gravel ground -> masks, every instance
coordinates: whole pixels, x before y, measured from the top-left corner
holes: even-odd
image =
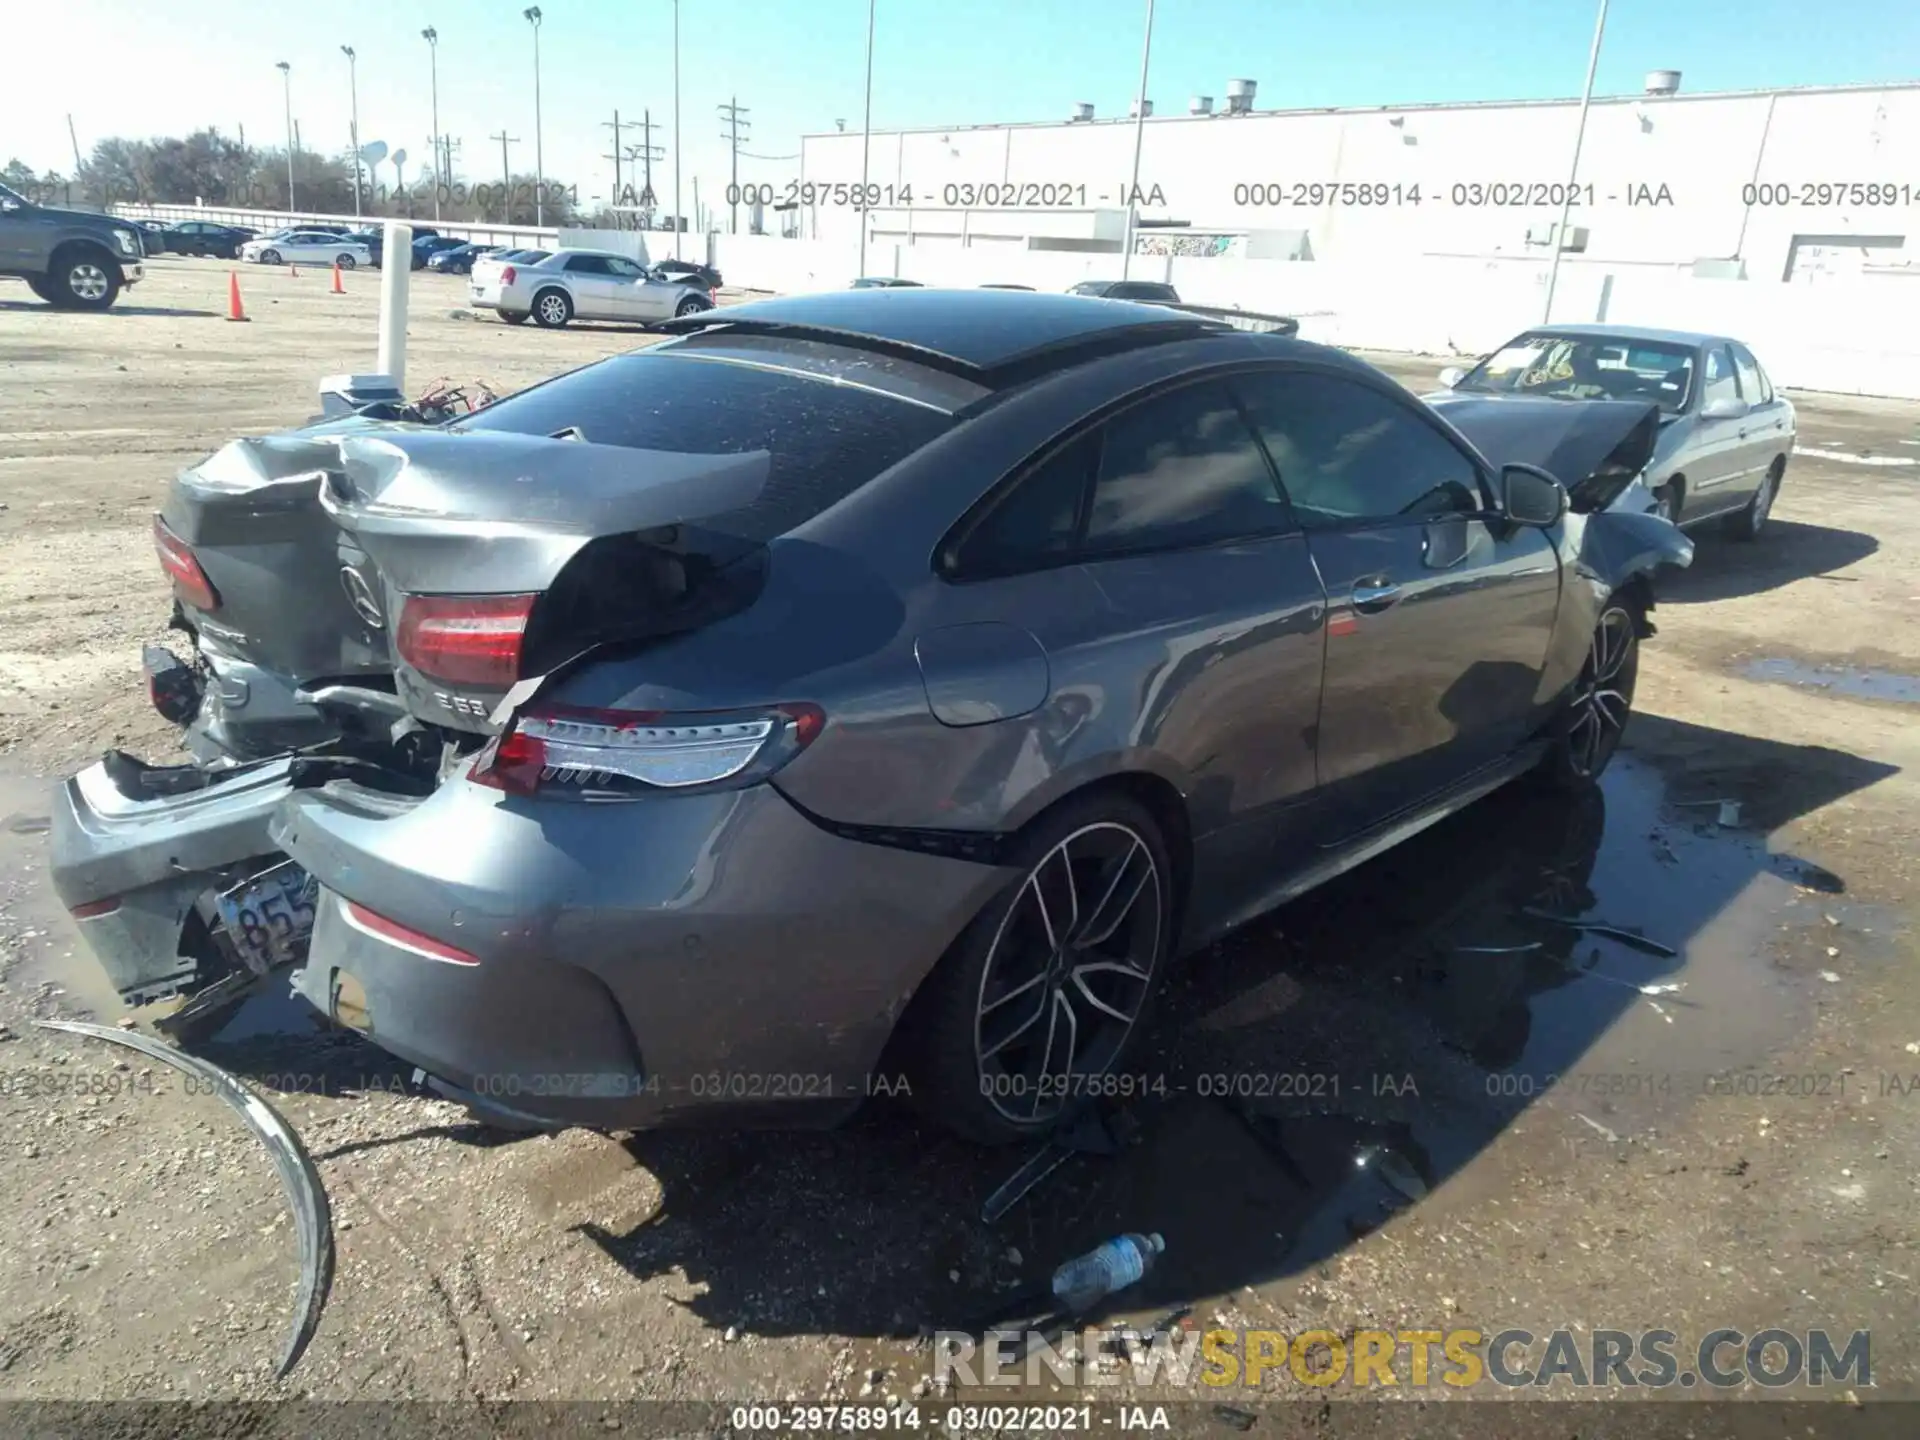
[[[295,1239],[266,1156],[220,1104],[136,1055],[31,1027],[39,1015],[120,1016],[42,874],[47,782],[111,744],[159,757],[171,744],[136,682],[138,644],[164,622],[165,596],[145,527],[171,473],[232,436],[313,414],[316,376],[371,366],[378,280],[240,267],[251,324],[222,321],[229,266],[167,258],[109,315],[57,315],[10,285],[0,299],[0,754],[0,1301],[0,1398],[718,1401],[913,1396],[929,1373],[928,1329],[975,1324],[1069,1255],[1123,1228],[1162,1231],[1169,1250],[1127,1313],[1278,1328],[1606,1328],[1873,1329],[1876,1393],[1915,1392],[1920,995],[1910,983],[1920,729],[1913,704],[1758,677],[1761,660],[1920,674],[1920,467],[1850,465],[1832,454],[1920,455],[1920,405],[1802,396],[1802,444],[1831,454],[1793,464],[1768,538],[1749,548],[1702,534],[1695,568],[1667,585],[1641,671],[1638,720],[1599,801],[1573,812],[1503,794],[1243,933],[1175,976],[1143,1064],[1170,1082],[1129,1110],[1119,1156],[1075,1159],[994,1227],[979,1204],[1022,1157],[969,1149],[880,1103],[834,1134],[506,1137],[408,1089],[406,1071],[354,1037],[325,1034],[289,1002],[265,996],[203,1051],[259,1085],[305,1136],[329,1188],[340,1255],[332,1297],[309,1355],[286,1381],[272,1377],[295,1293]],[[462,281],[424,274],[414,279],[409,388],[441,373],[507,390],[648,339],[612,326],[548,332],[464,317]],[[1567,884],[1592,891],[1601,915],[1677,946],[1672,962],[1570,932],[1522,955],[1458,951],[1512,938],[1515,902]],[[1418,389],[1444,361],[1371,356]],[[1406,1162],[1388,1184],[1353,1163],[1383,1145]],[[1323,1433],[1316,1408],[1263,1425]],[[1303,1096],[1264,1076],[1316,1076]]]

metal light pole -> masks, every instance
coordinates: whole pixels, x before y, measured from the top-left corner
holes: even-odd
[[[674,212],[670,220],[674,236],[674,259],[681,259],[681,174],[680,138],[679,27],[679,0],[673,0],[673,38],[674,152]]]
[[[294,154],[295,146],[290,97],[290,62],[280,61],[275,66],[282,72],[285,92],[287,145],[288,189],[288,208],[290,213],[295,210]]]
[[[543,195],[544,184],[541,117],[540,73],[538,32],[543,14],[537,5],[526,9],[523,14],[533,27],[534,64],[536,118],[536,169],[535,216],[536,228],[544,225]]]
[[[434,169],[435,173],[434,218],[438,221],[441,217],[441,192],[448,186],[437,114],[437,29],[428,26],[420,32],[429,44],[432,100]]]
[[[1550,323],[1559,269],[1574,192],[1573,186],[1577,179],[1579,161],[1607,14],[1608,0],[1600,0],[1578,121],[1567,190],[1559,222],[1552,239],[1553,246],[1542,323]]]
[[[1139,88],[1136,105],[1136,129],[1123,252],[1122,279],[1128,278],[1135,244],[1136,218],[1136,205],[1147,104],[1147,91],[1154,8],[1153,0],[1147,0],[1145,35]]]
[[[356,55],[352,46],[342,45],[340,50],[349,59],[351,111],[350,131],[353,154],[354,203],[356,218],[362,215],[361,168],[362,161],[357,124],[357,74]]]
[[[865,259],[870,221],[870,214],[866,203],[869,172],[871,117],[871,97],[876,0],[869,0],[866,48],[866,64],[862,151],[862,176],[860,216],[860,238],[858,276],[864,277],[866,273]]]

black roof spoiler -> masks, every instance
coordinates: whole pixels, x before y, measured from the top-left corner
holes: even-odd
[[[1236,327],[1224,321],[1194,314],[1190,321],[1161,320],[1135,325],[1117,326],[1080,334],[1013,354],[988,367],[936,349],[860,331],[823,325],[727,316],[723,310],[706,310],[656,323],[654,330],[676,335],[715,333],[786,338],[836,344],[894,358],[964,378],[990,388],[998,388],[1053,370],[1114,353],[1181,341],[1233,333]]]

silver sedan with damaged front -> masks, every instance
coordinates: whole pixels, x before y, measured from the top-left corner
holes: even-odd
[[[1644,473],[1613,502],[1617,509],[1658,514],[1687,529],[1713,519],[1735,540],[1756,540],[1767,524],[1796,441],[1795,407],[1775,387],[1751,349],[1732,337],[1611,324],[1539,326],[1518,336],[1467,370],[1450,367],[1439,375],[1445,390],[1423,397],[1451,421],[1468,429],[1480,423],[1500,425],[1499,408],[1516,400],[1573,402],[1650,401],[1658,406],[1659,435]]]
[[[696,279],[668,279],[632,257],[609,251],[562,248],[531,264],[508,263],[497,267],[475,267],[469,289],[470,303],[476,308],[494,310],[506,323],[519,324],[531,317],[540,326],[559,329],[575,319],[650,324],[711,309],[717,301],[716,292]]]

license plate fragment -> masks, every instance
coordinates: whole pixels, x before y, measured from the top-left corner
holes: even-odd
[[[302,959],[314,925],[317,883],[304,868],[289,860],[258,874],[217,896],[217,908],[231,940],[247,966],[262,974]]]

